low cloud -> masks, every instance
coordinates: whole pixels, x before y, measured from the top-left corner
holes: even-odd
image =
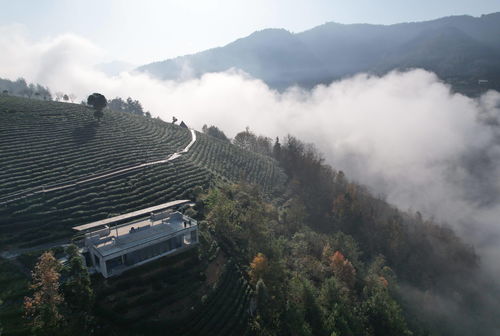
[[[263,82],[235,69],[222,73],[207,74],[200,78],[181,81],[162,81],[141,73],[126,72],[116,76],[108,76],[93,66],[103,61],[104,52],[83,38],[68,34],[40,41],[31,41],[21,26],[0,27],[0,77],[12,79],[22,76],[28,80],[49,86],[53,92],[73,93],[83,99],[92,92],[100,92],[109,98],[130,96],[140,101],[154,115],[170,121],[173,115],[199,130],[203,124],[216,125],[232,136],[248,126],[257,133],[272,137],[292,134],[306,141],[315,143],[325,157],[335,168],[344,170],[351,178],[370,187],[375,194],[384,194],[388,200],[403,209],[419,210],[426,215],[445,221],[459,232],[467,242],[475,244],[489,270],[500,275],[500,269],[493,269],[499,256],[500,178],[500,93],[490,92],[476,99],[453,93],[450,88],[432,73],[418,69],[405,72],[393,72],[381,77],[362,74],[308,90],[293,87],[282,93],[271,89]]]

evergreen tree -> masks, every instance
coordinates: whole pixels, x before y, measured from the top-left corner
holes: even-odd
[[[262,279],[257,280],[256,288],[257,306],[257,311],[264,321],[268,318],[267,313],[269,294],[267,287]]]
[[[279,141],[279,137],[276,137],[276,139],[273,148],[273,157],[277,160],[279,161],[281,157],[281,145]]]
[[[70,327],[72,334],[85,333],[89,328],[92,321],[92,308],[94,301],[94,297],[88,272],[78,251],[76,245],[70,245],[66,250],[68,258],[68,264],[63,271],[66,278],[62,288],[68,312]]]
[[[203,133],[214,137],[224,141],[229,141],[229,140],[223,131],[218,128],[219,127],[213,126],[213,125],[209,127],[205,124],[202,128]]]

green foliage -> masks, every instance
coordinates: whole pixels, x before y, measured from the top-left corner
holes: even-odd
[[[117,97],[108,101],[108,105],[109,109],[123,112],[130,113],[142,116],[148,114],[150,118],[151,116],[149,112],[144,112],[142,105],[138,100],[134,100],[129,97],[125,100]]]
[[[365,289],[366,300],[363,303],[363,310],[366,315],[368,325],[372,335],[379,336],[385,335],[390,336],[412,335],[408,328],[400,307],[394,299],[390,297],[388,291],[382,281],[381,283],[368,285]]]
[[[71,245],[65,250],[68,258],[67,265],[62,272],[65,280],[62,286],[62,291],[65,301],[67,310],[66,314],[69,325],[68,327],[73,335],[83,335],[88,334],[93,317],[92,311],[94,300],[94,296],[88,272],[78,251],[76,245]]]
[[[249,262],[256,254],[262,251],[266,252],[269,248],[266,243],[269,231],[268,223],[275,214],[271,213],[263,202],[257,188],[246,185],[234,185],[224,189],[213,189],[208,195],[206,199],[208,214],[206,218],[209,224],[210,229],[213,230],[217,238],[226,243],[228,248],[234,251],[236,256],[242,257],[245,264]]]
[[[238,133],[233,140],[233,144],[237,146],[246,150],[265,155],[271,156],[273,152],[272,144],[272,140],[270,138],[263,136],[257,136],[252,132],[251,132],[247,126],[246,130]]]
[[[222,130],[221,131],[218,127],[211,125],[213,126],[208,127],[207,125],[203,125],[202,129],[203,133],[223,141],[229,141],[229,140]]]
[[[101,111],[105,108],[107,104],[107,100],[106,99],[102,94],[98,93],[92,93],[87,99],[87,104],[94,107],[97,111]]]
[[[364,187],[348,181],[342,171],[337,172],[325,164],[313,146],[305,144],[289,135],[280,147],[280,163],[289,177],[289,185],[295,196],[304,206],[306,215],[305,224],[322,232],[334,233],[341,231],[353,237],[358,246],[362,247],[363,254],[348,246],[341,240],[331,241],[329,245],[338,245],[338,250],[351,250],[352,255],[347,255],[358,268],[363,255],[365,259],[382,254],[391,267],[398,273],[399,277],[413,284],[426,288],[433,286],[439,286],[443,289],[449,285],[450,278],[459,279],[478,267],[477,257],[473,249],[462,242],[453,231],[430,221],[423,221],[421,216],[403,213],[383,200],[375,197]]]
[[[246,185],[232,185],[224,188],[211,190],[206,199],[207,211],[206,217],[210,227],[228,252],[241,263],[248,265],[250,281],[256,286],[257,313],[253,320],[252,327],[256,333],[266,335],[285,333],[301,335],[360,335],[369,329],[371,335],[380,335],[382,327],[394,333],[407,334],[408,330],[400,308],[389,292],[389,282],[395,283],[395,277],[382,258],[376,258],[368,269],[360,259],[361,253],[354,238],[341,232],[331,235],[315,232],[304,226],[294,224],[296,219],[284,213],[292,213],[290,206],[281,215],[275,206],[266,202],[256,190]],[[338,249],[353,258],[354,264],[341,254]],[[332,265],[332,258],[337,261],[337,270]],[[379,324],[375,323],[376,317],[384,320]],[[356,274],[370,274],[362,279]],[[352,277],[356,277],[356,286]]]
[[[10,261],[2,258],[0,258],[0,323],[1,323],[0,327],[3,331],[2,335],[25,335],[29,334],[29,326],[27,326],[23,317],[23,298],[29,294],[29,280],[27,275],[23,274],[18,267]]]
[[[320,290],[319,301],[324,312],[325,316],[325,328],[331,333],[335,333],[339,335],[358,335],[363,333],[363,328],[366,323],[366,319],[358,307],[358,298],[352,295],[349,289],[345,287],[343,283],[334,277],[330,277],[324,281]]]
[[[333,178],[326,184],[332,194],[333,212],[326,206],[323,214],[319,213],[316,217],[326,219],[336,227],[346,228],[351,234],[326,228],[323,233],[310,228],[317,228],[317,224],[309,224],[312,209],[322,209],[315,206],[311,208],[301,199],[310,192],[302,187],[303,182],[290,180],[288,198],[279,205],[267,202],[255,189],[247,185],[233,185],[211,191],[206,198],[206,217],[209,225],[222,245],[239,263],[248,265],[250,279],[256,283],[257,305],[263,301],[267,303],[264,309],[261,304],[251,324],[256,333],[266,335],[285,333],[304,335],[411,335],[405,315],[396,299],[398,290],[396,272],[387,265],[385,256],[375,252],[388,250],[376,248],[386,242],[391,247],[400,250],[408,247],[393,244],[395,237],[401,237],[406,227],[400,224],[385,227],[387,234],[371,233],[372,242],[360,244],[358,240],[366,241],[362,230],[346,225],[370,225],[371,221],[356,212],[377,213],[369,207],[379,206],[386,211],[394,211],[386,203],[373,198],[362,188],[347,181],[342,173],[325,172],[322,178]],[[253,276],[256,260],[261,253],[266,256],[266,271],[260,272],[258,277]],[[448,275],[420,265],[418,269],[435,277]],[[443,259],[455,264],[469,261],[456,260],[442,255]],[[429,226],[414,226],[413,230],[429,230]],[[457,248],[461,248],[459,241],[447,240]],[[334,203],[335,195],[342,195],[342,199]],[[315,157],[307,155],[301,159],[299,154],[299,161]],[[411,243],[415,244],[415,238],[405,237]],[[259,232],[265,232],[264,239]],[[306,163],[304,167],[314,167]],[[360,199],[363,203],[357,204]]]
[[[262,316],[267,316],[266,310],[267,310],[269,298],[269,293],[267,287],[262,279],[259,279],[256,285],[256,293],[257,307],[258,313]]]

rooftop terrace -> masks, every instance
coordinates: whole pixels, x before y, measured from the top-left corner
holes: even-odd
[[[113,228],[106,227],[102,229],[87,233],[84,237],[98,250],[101,255],[105,256],[154,241],[171,235],[174,236],[184,230],[188,230],[198,225],[195,220],[183,215],[179,212],[164,212],[159,214],[152,214],[149,218],[138,220],[128,223],[111,227]]]

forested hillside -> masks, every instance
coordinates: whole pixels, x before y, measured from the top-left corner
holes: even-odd
[[[345,174],[324,164],[321,157],[312,146],[305,144],[293,137],[289,137],[281,144],[276,142],[273,154],[288,175],[287,192],[270,203],[252,186],[235,186],[211,192],[205,201],[208,206],[207,220],[215,235],[242,264],[248,264],[250,280],[256,287],[259,311],[253,326],[258,334],[321,335],[468,335],[473,332],[479,335],[488,335],[497,330],[492,311],[482,304],[478,257],[472,247],[467,245],[451,230],[416,213],[403,212],[367,191],[364,187],[349,181]],[[449,306],[431,307],[430,305],[442,302],[450,302]],[[459,297],[460,307],[452,306],[451,302]],[[448,309],[454,309],[454,315],[449,315]]]

